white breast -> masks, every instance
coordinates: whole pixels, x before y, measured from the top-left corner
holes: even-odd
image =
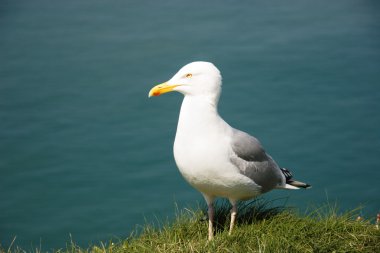
[[[238,170],[230,161],[231,154],[230,139],[232,132],[231,128],[217,113],[215,109],[206,103],[199,101],[193,103],[192,99],[185,98],[182,105],[177,130],[174,146],[174,155],[176,163],[182,175],[193,187],[202,192],[209,195],[229,197],[236,194],[240,198],[247,196],[252,197],[252,189],[258,189],[252,180],[240,174]]]

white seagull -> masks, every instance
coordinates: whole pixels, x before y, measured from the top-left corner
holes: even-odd
[[[234,226],[237,213],[237,201],[254,198],[273,189],[289,189],[310,188],[308,184],[293,180],[290,172],[286,169],[280,168],[270,155],[266,153],[261,144],[255,137],[232,127],[221,118],[217,111],[218,102],[221,92],[222,79],[220,72],[212,63],[199,61],[187,64],[183,67],[168,81],[152,88],[149,93],[149,97],[158,96],[164,93],[175,91],[182,93],[184,97],[180,112],[174,146],[174,158],[181,174],[189,184],[202,193],[207,203],[209,220],[208,233],[208,239],[213,240],[213,225],[214,211],[213,202],[216,197],[223,197],[228,198],[232,206],[229,234]]]

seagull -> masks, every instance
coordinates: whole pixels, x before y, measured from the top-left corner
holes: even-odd
[[[232,205],[229,231],[231,235],[236,219],[238,202],[254,198],[273,189],[291,189],[310,188],[309,184],[293,180],[291,172],[284,168],[280,168],[270,155],[266,152],[258,139],[244,132],[232,127],[219,115],[217,106],[221,92],[222,78],[219,70],[210,62],[197,61],[188,64],[183,67],[168,81],[153,87],[149,92],[149,97],[156,96],[173,91],[181,92],[185,96],[181,106],[173,150],[176,164],[181,174],[188,183],[202,194],[208,206],[208,215],[209,219],[208,230],[208,240],[212,240],[214,235],[213,229],[214,209],[213,203],[216,197],[227,198]]]

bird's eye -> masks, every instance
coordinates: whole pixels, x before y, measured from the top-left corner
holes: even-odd
[[[191,75],[193,74],[189,73],[184,76],[187,78],[191,78],[193,76]]]

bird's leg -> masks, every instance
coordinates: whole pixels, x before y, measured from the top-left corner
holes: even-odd
[[[208,206],[208,217],[209,221],[208,230],[208,239],[210,242],[213,238],[213,229],[214,211],[214,205],[213,207],[214,197],[212,196],[207,195],[203,193],[202,193]]]
[[[232,206],[231,213],[231,219],[230,224],[229,235],[233,234],[232,233],[232,232],[235,222],[237,214],[237,203],[235,201],[231,201]]]
[[[209,220],[208,233],[208,239],[210,242],[213,238],[213,225],[214,213],[214,209],[213,204],[212,202],[208,204],[208,216]]]

